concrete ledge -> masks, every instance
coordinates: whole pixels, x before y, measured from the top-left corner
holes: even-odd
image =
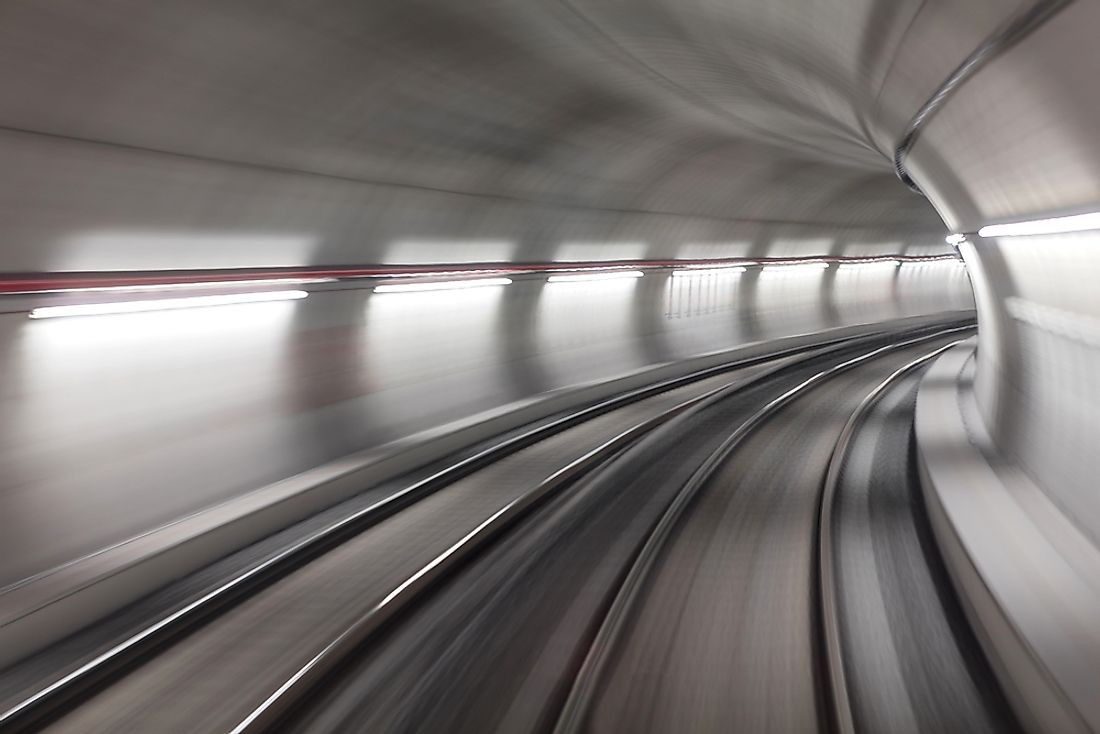
[[[972,389],[975,339],[946,352],[928,371],[919,390],[916,417],[916,433],[923,489],[937,540],[970,620],[1020,720],[1030,732],[1100,732],[1100,568],[1100,552],[1028,476],[996,453],[977,412]]]
[[[868,334],[888,328],[912,327],[949,318],[966,317],[971,312],[956,312],[798,335],[739,347],[638,370],[618,377],[541,395],[351,455],[256,490],[0,589],[0,668],[5,667],[69,635],[175,579],[195,571],[232,552],[377,485],[490,438],[554,414],[602,400],[619,393],[736,360],[840,338]]]

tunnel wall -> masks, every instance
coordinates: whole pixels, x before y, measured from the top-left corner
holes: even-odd
[[[132,0],[94,7],[72,0],[5,6],[0,17],[0,134],[3,270],[10,274],[125,271],[161,273],[210,269],[625,260],[943,253],[942,229],[929,205],[862,160],[826,160],[780,145],[791,138],[741,139],[724,112],[694,105],[556,6],[518,6],[485,0],[459,7],[436,0],[370,3],[332,0],[310,9],[250,2],[164,2],[154,12]],[[304,303],[242,310],[258,320],[235,322],[228,312],[29,325],[22,315],[5,316],[0,358],[13,378],[0,387],[13,420],[3,421],[7,491],[29,507],[61,506],[0,536],[14,549],[8,580],[344,454],[551,391],[766,338],[967,307],[969,295],[961,272],[946,278],[905,265],[891,283],[844,271],[776,280],[751,271],[734,283],[708,282],[697,290],[652,273],[634,284],[609,284],[601,302],[522,282],[501,291],[398,298],[364,297],[363,291],[317,292]],[[67,528],[79,510],[98,519],[76,533]]]
[[[649,270],[641,279],[549,284],[543,276],[518,276],[509,286],[453,291],[377,294],[366,288],[317,289],[305,300],[166,312],[35,320],[18,311],[0,315],[0,353],[6,378],[0,388],[0,443],[3,576],[0,585],[0,666],[13,662],[176,578],[320,510],[468,445],[549,414],[745,355],[930,319],[973,314],[969,278],[959,260],[940,260],[883,268],[879,265],[834,265],[827,270],[675,275],[669,270]],[[816,242],[777,241],[782,251],[820,247]]]
[[[52,0],[0,8],[0,213],[5,271],[11,273],[376,264],[506,262],[930,251],[943,247],[940,217],[952,230],[1098,209],[1099,56],[1091,53],[1100,5],[1077,0],[961,86],[923,129],[905,164],[936,210],[892,179],[892,157],[911,119],[966,57],[1031,2],[745,1],[722,3],[580,0],[535,4],[415,0],[274,5],[246,0],[90,3]],[[533,395],[753,340],[960,306],[967,299],[958,275],[902,270],[893,283],[830,271],[816,280],[741,279],[691,291],[654,277],[588,297],[565,297],[532,282],[455,299],[385,300],[358,292],[318,293],[302,304],[175,318],[30,325],[19,312],[0,317],[1,396],[12,419],[0,423],[5,482],[4,557],[36,559],[12,577],[360,447],[375,445]],[[990,455],[1022,471],[1094,549],[1100,529],[1096,477],[1100,306],[1089,284],[1099,272],[1094,234],[974,240],[962,248],[976,287],[980,325],[971,434],[988,434]],[[1011,576],[1018,599],[1043,599],[1051,568],[1020,565]],[[995,548],[1018,538],[991,522],[993,502],[970,518]],[[1069,643],[1054,656],[1069,662],[1088,657]],[[1016,611],[1036,620],[1048,610],[1026,605]],[[988,585],[998,605],[1006,588]]]
[[[0,229],[4,276],[117,271],[159,273],[241,268],[529,263],[945,253],[942,225],[927,202],[896,184],[881,152],[854,130],[860,116],[873,126],[862,87],[847,111],[836,93],[866,80],[894,95],[893,76],[864,78],[864,65],[882,65],[912,19],[912,7],[894,3],[864,19],[825,3],[784,9],[772,2],[731,4],[706,12],[684,3],[539,3],[327,0],[309,5],[233,0],[118,0],[94,5],[78,0],[48,0],[0,7]],[[170,314],[31,323],[25,316],[32,302],[4,300],[0,326],[0,406],[10,418],[0,421],[1,585],[159,526],[183,532],[203,510],[313,481],[311,472],[358,451],[386,450],[515,408],[595,384],[688,370],[694,358],[766,340],[971,307],[967,275],[955,264],[876,272],[832,269],[814,273],[681,279],[651,270],[639,281],[568,286],[521,278],[505,289],[416,296],[321,288],[303,302]],[[265,532],[239,523],[203,540],[208,555],[147,569],[140,581],[76,602],[56,620],[44,614],[45,639],[211,558]],[[73,567],[26,609],[87,582]],[[32,646],[31,636],[5,628],[4,651]],[[297,504],[265,527],[290,522],[311,508]],[[166,530],[125,544],[141,551]]]
[[[372,294],[366,289],[318,291],[302,302],[245,305],[187,311],[30,321],[23,312],[0,317],[5,378],[0,394],[6,419],[0,437],[5,531],[0,538],[5,567],[2,586],[248,491],[337,458],[544,395],[751,342],[972,307],[966,273],[956,262],[946,261],[883,270],[794,273],[756,272],[680,277],[653,270],[640,280],[547,284],[544,279],[518,280],[508,287],[421,293]]]
[[[1100,656],[1095,620],[1100,617],[1100,500],[1094,480],[1100,470],[1096,441],[1100,431],[1100,300],[1093,285],[1100,270],[1098,231],[986,237],[975,234],[986,225],[1033,221],[1100,210],[1100,152],[1095,133],[1100,116],[1100,100],[1093,92],[1100,65],[1091,32],[1100,22],[1100,5],[1073,1],[962,84],[925,126],[908,159],[909,170],[952,230],[970,235],[960,249],[974,281],[980,335],[972,361],[966,353],[947,359],[922,387],[917,428],[936,531],[974,625],[1024,726],[1031,731],[1097,731],[1100,714],[1095,695]],[[1007,13],[1038,6],[1030,3]]]
[[[1100,394],[1095,376],[1100,372],[1100,298],[1092,283],[1100,268],[1095,252],[1100,236],[1095,232],[971,239],[961,250],[973,273],[978,303],[980,340],[974,393],[984,426],[999,452],[1025,469],[1093,542],[1100,540],[1100,501],[1093,479],[1100,467],[1092,444],[1099,430]],[[1100,99],[1090,91],[1100,71],[1100,57],[1076,51],[1090,45],[1090,31],[1100,20],[1100,10],[1095,3],[1074,2],[971,78],[931,121],[911,154],[911,170],[951,229],[971,233],[985,225],[1033,220],[1093,211],[1100,209],[1100,148],[1093,131],[1100,116]]]
[[[748,107],[705,88],[724,109],[713,109],[656,80],[642,58],[632,60],[557,4],[526,6],[483,0],[458,6],[439,0],[368,3],[326,0],[316,7],[278,6],[246,0],[159,3],[154,12],[137,0],[119,0],[96,7],[74,0],[9,4],[0,18],[0,154],[7,163],[0,184],[5,272],[256,267],[426,262],[533,261],[722,256],[722,243],[766,243],[778,237],[817,238],[854,227],[877,230],[879,245],[939,234],[943,227],[925,201],[895,184],[881,157],[860,146],[860,165],[843,165],[787,147],[793,135],[745,138],[723,106]],[[629,3],[596,5],[592,12],[616,11],[638,24],[655,19]],[[772,3],[756,9],[769,16]]]

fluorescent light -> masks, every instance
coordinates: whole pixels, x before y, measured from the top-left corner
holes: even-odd
[[[560,273],[580,273],[603,272],[622,272],[629,266],[621,265],[603,265],[599,266],[571,267],[555,267],[549,272]]]
[[[630,279],[643,277],[644,273],[636,270],[603,270],[596,272],[591,272],[566,275],[553,275],[548,278],[548,282],[553,283],[571,282],[592,281],[616,279]]]
[[[980,237],[999,237],[1065,233],[1100,229],[1100,212],[1086,214],[1005,224],[989,225],[981,228],[978,233]]]
[[[704,268],[696,266],[683,269],[674,270],[672,274],[675,277],[702,275],[716,275],[736,273],[742,273],[746,271],[746,268],[742,266],[726,266],[714,268]]]
[[[762,268],[762,272],[767,273],[771,272],[778,273],[792,273],[814,271],[827,269],[830,263],[824,262],[799,262],[780,264],[770,264]]]
[[[310,284],[335,282],[336,278],[326,277],[312,278],[260,279],[250,280],[213,281],[107,286],[98,286],[67,288],[48,288],[37,292],[63,293],[126,292],[153,292],[178,290],[228,289]]]
[[[299,290],[290,290],[226,295],[199,296],[167,299],[155,299],[119,302],[49,306],[36,308],[31,311],[30,318],[36,319],[57,317],[114,314],[195,308],[214,306],[304,299],[308,296],[307,292]]]
[[[375,293],[417,292],[474,288],[492,286],[499,286],[511,284],[512,280],[508,278],[483,278],[479,279],[472,279],[448,281],[421,282],[379,285],[374,288]]]
[[[953,245],[958,245],[966,241],[966,235],[959,233],[955,233],[948,235],[945,239],[946,243]]]

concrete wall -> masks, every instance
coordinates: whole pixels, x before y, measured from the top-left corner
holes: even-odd
[[[652,271],[640,280],[548,284],[543,277],[519,280],[507,287],[421,293],[373,294],[367,289],[316,291],[305,301],[232,306],[184,311],[41,320],[17,312],[0,316],[0,360],[6,378],[0,388],[0,465],[2,586],[327,461],[544,394],[749,342],[972,306],[964,269],[950,261],[862,271],[671,276],[667,271]],[[744,281],[759,278],[749,295]]]
[[[922,387],[917,426],[932,513],[939,538],[975,627],[1023,724],[1031,731],[1097,731],[1100,721],[1095,695],[1100,654],[1095,632],[1100,602],[1095,580],[1100,569],[1100,497],[1094,480],[1100,470],[1097,442],[1100,437],[1100,299],[1093,285],[1100,274],[1100,234],[1094,230],[1064,234],[970,238],[961,248],[973,280],[979,316],[979,337],[974,362],[965,352],[943,360]],[[1100,22],[1100,4],[1075,1],[967,80],[929,123],[909,156],[910,171],[951,229],[971,234],[986,225],[1027,221],[1100,210],[1100,146],[1094,133],[1100,117],[1100,100],[1092,92],[1100,67],[1091,32]]]
[[[903,187],[892,174],[892,149],[912,115],[969,52],[1018,9],[1011,3],[874,0],[683,2],[679,0],[568,0],[546,3],[432,0],[341,0],[275,5],[262,0],[42,1],[0,7],[0,268],[7,276],[72,271],[151,271],[428,263],[533,262],[945,252],[943,220],[953,228],[1096,204],[1095,95],[1082,93],[1098,75],[1079,51],[1090,46],[1095,11],[1082,1],[966,85],[912,151],[911,169],[933,204]],[[638,281],[558,288],[533,279],[497,291],[376,297],[361,291],[319,291],[303,302],[184,313],[31,323],[26,298],[0,301],[0,558],[5,559],[0,585],[332,459],[538,395],[747,342],[969,306],[967,277],[956,265],[905,266],[896,271],[840,270],[773,276],[756,272],[695,282],[652,273]],[[978,280],[983,347],[979,370],[982,411],[1001,448],[1018,457],[1056,493],[1085,496],[1063,473],[1088,477],[1094,458],[1066,451],[1055,437],[1092,426],[1053,407],[1085,393],[1093,356],[1009,315],[1009,297],[1020,296],[1079,315],[1095,306],[1057,284],[1092,273],[1084,252],[1056,265],[1039,245],[1022,260],[997,245],[965,251]]]
[[[1025,469],[1092,540],[1100,540],[1100,499],[1093,481],[1100,467],[1094,444],[1100,433],[1100,393],[1095,375],[1100,374],[1100,299],[1093,284],[1100,273],[1096,231],[1073,234],[974,239],[961,249],[974,278],[979,312],[980,340],[974,389],[983,422],[999,452]],[[932,121],[911,154],[913,172],[949,226],[958,232],[973,232],[984,225],[1044,218],[1100,210],[1100,143],[1093,132],[1100,117],[1100,99],[1090,92],[1100,71],[1100,55],[1081,51],[1092,47],[1089,32],[1100,20],[1100,6],[1087,2],[1074,2],[971,79]]]

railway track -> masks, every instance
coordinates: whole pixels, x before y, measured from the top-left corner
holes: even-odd
[[[612,663],[672,540],[685,535],[683,525],[732,458],[778,414],[840,376],[886,360],[931,351],[971,326],[954,325],[890,337],[874,336],[725,365],[613,398],[505,437],[309,533],[126,636],[7,706],[0,718],[5,731],[49,727],[61,731],[167,730],[249,732],[278,728],[335,729],[368,725],[388,730],[524,730],[553,728],[560,732],[588,730]],[[533,618],[541,611],[528,602],[549,589],[564,589],[543,610],[560,607],[570,654],[555,655],[531,645],[525,662],[499,666],[515,681],[515,690],[484,688],[463,719],[447,713],[448,696],[465,688],[453,679],[492,632],[512,624],[501,615],[522,596]],[[559,587],[539,585],[557,562],[602,553],[610,560],[587,574],[568,576]],[[815,499],[815,517],[828,514],[827,486]],[[652,480],[652,492],[623,493],[622,488]],[[831,671],[823,641],[814,664]],[[817,701],[814,716],[843,710]],[[371,669],[390,671],[365,687],[354,682],[371,679]],[[840,690],[831,674],[823,674],[823,689]],[[657,460],[670,450],[681,455],[680,463]],[[827,641],[827,613],[820,614],[820,635]],[[395,681],[405,681],[407,695],[392,690]]]

